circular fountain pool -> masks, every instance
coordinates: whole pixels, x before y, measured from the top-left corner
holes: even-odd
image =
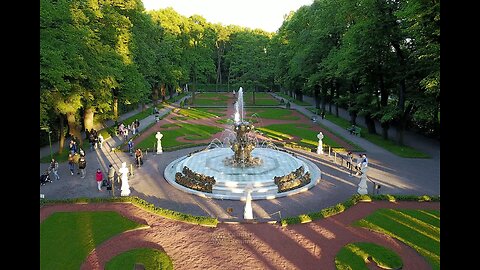
[[[167,166],[164,172],[165,179],[174,186],[186,192],[206,197],[223,199],[244,200],[246,196],[246,189],[251,187],[253,200],[260,199],[271,199],[279,197],[286,196],[306,191],[318,183],[321,177],[321,173],[318,167],[310,161],[303,158],[296,157],[291,154],[281,151],[268,148],[256,148],[252,151],[251,155],[262,160],[261,164],[250,167],[237,167],[226,165],[223,160],[233,155],[231,148],[214,148],[195,153],[189,156],[185,156],[175,160]],[[178,181],[178,174],[183,177],[184,168],[188,168],[192,172],[203,177],[210,177],[216,181],[208,191],[190,188],[182,184]],[[292,181],[302,182],[298,180],[302,177],[309,176],[308,183],[305,181],[296,188],[283,191],[275,181],[275,177],[280,178],[289,175]],[[291,175],[297,170],[297,176]]]

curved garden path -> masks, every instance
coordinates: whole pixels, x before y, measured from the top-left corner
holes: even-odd
[[[163,250],[170,256],[176,269],[335,269],[334,259],[340,248],[349,243],[360,241],[372,242],[390,248],[402,258],[404,265],[403,269],[431,269],[424,258],[419,255],[416,251],[391,237],[361,228],[350,226],[353,221],[363,218],[379,208],[424,209],[440,209],[440,203],[426,202],[395,202],[375,201],[370,203],[360,203],[335,216],[307,223],[283,227],[266,223],[256,224],[231,224],[221,223],[215,228],[206,227],[179,222],[163,218],[128,203],[61,204],[47,205],[40,208],[40,223],[53,212],[64,211],[117,211],[122,215],[142,224],[149,225],[145,228],[128,231],[113,237],[97,247],[84,262],[81,269],[103,269],[105,263],[115,256],[131,248],[148,247]],[[370,269],[376,269],[369,265]]]

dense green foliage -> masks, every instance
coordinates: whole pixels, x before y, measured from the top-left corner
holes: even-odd
[[[440,1],[412,0],[404,1],[356,0],[325,0],[313,2],[310,6],[304,6],[289,15],[271,41],[276,62],[275,80],[288,94],[301,101],[304,93],[316,98],[316,107],[324,111],[332,109],[326,107],[327,102],[347,108],[351,115],[351,123],[355,123],[357,114],[365,117],[369,133],[377,133],[373,124],[375,119],[382,123],[382,136],[386,137],[388,128],[394,124],[398,130],[397,144],[403,144],[403,130],[410,126],[432,135],[439,135],[440,113]]]
[[[158,250],[146,248],[139,248],[137,249],[129,250],[114,257],[106,263],[105,268],[107,270],[129,270],[134,269],[135,263],[141,263],[147,269],[152,269],[173,270],[173,264],[171,260],[166,253]]]
[[[81,265],[91,251],[101,243],[115,235],[131,229],[143,226],[123,217],[115,212],[58,212],[53,214],[40,224],[40,269],[80,269]]]
[[[367,217],[354,223],[355,225],[368,228],[379,232],[387,234],[401,241],[415,249],[432,265],[433,269],[440,269],[440,211],[432,210],[411,210],[389,209],[379,209]]]
[[[376,134],[374,120],[382,122],[382,136],[386,138],[388,129],[393,125],[398,129],[397,143],[403,145],[403,130],[411,126],[427,134],[438,135],[440,120],[440,23],[440,0],[381,1],[377,0],[318,0],[286,16],[280,29],[275,33],[235,26],[209,23],[201,16],[184,17],[171,8],[146,12],[140,0],[40,0],[40,126],[51,128],[54,141],[63,140],[67,134],[79,137],[82,130],[91,128],[94,122],[118,118],[118,114],[150,101],[154,103],[188,90],[193,104],[199,105],[203,102],[213,105],[213,101],[197,102],[194,90],[220,88],[230,91],[243,87],[247,104],[262,105],[274,105],[275,101],[261,98],[261,91],[280,90],[300,101],[305,94],[316,98],[316,107],[325,111],[327,103],[347,108],[351,115],[351,122],[355,123],[357,114],[365,116],[368,133]],[[40,137],[44,139],[47,133],[41,130]]]
[[[373,260],[369,262],[377,265],[383,269],[401,269],[403,265],[401,258],[396,253],[391,250],[373,243],[361,242],[357,242],[355,243],[351,243],[345,246],[340,250],[335,259],[336,269],[341,270],[347,270],[351,269],[360,270],[366,270],[370,269],[366,265],[366,261]]]

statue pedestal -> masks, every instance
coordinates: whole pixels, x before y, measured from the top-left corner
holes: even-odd
[[[244,218],[245,220],[249,220],[253,219],[253,211],[251,203],[252,198],[251,195],[251,190],[250,188],[247,192],[246,205],[245,203],[244,214]]]
[[[323,144],[320,142],[317,148],[317,154],[323,154],[324,153],[323,150]]]
[[[363,167],[361,171],[362,171],[361,179],[359,184],[358,185],[357,193],[363,195],[367,194],[368,192],[367,181],[367,177],[366,172],[368,171],[368,167]]]

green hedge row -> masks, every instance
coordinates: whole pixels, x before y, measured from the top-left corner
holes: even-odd
[[[381,195],[362,195],[356,194],[349,199],[342,203],[339,203],[333,206],[323,209],[319,211],[306,214],[302,214],[297,216],[284,218],[280,221],[282,226],[309,222],[314,220],[324,218],[338,214],[342,212],[361,201],[370,201],[374,200],[383,201],[418,201],[420,202],[425,201],[440,202],[440,196],[429,196],[425,195],[421,196],[411,195],[387,195],[389,194]]]
[[[48,204],[71,203],[94,203],[117,202],[130,202],[135,205],[145,210],[156,214],[163,217],[188,223],[201,225],[215,227],[218,223],[218,219],[216,218],[201,216],[196,216],[175,211],[167,209],[160,208],[142,199],[135,196],[130,196],[128,197],[102,198],[82,198],[68,199],[54,200],[40,199],[40,206]]]

